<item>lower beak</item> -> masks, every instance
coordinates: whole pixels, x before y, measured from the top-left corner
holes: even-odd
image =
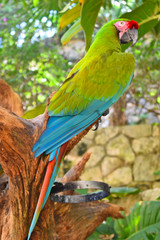
[[[127,30],[129,31],[129,34],[132,40],[132,45],[133,47],[136,43],[138,39],[138,30],[135,28]]]
[[[123,34],[120,39],[121,44],[123,44],[128,43],[132,41],[132,45],[133,47],[136,43],[138,39],[138,32],[136,28],[132,28],[134,29],[129,29],[125,32]]]

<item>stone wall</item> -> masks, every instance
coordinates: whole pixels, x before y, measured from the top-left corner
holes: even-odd
[[[90,160],[89,160],[81,177],[81,180],[99,180],[104,181],[111,185],[112,187],[117,186],[132,186],[142,188],[143,190],[151,188],[160,187],[160,174],[155,174],[156,171],[160,170],[160,126],[144,125],[135,125],[131,126],[113,127],[108,127],[104,129],[99,129],[96,131],[91,131],[87,134],[70,154],[68,157],[68,160],[76,161],[87,151],[92,153]]]

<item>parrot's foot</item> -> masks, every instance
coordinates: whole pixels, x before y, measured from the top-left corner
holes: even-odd
[[[99,125],[101,122],[102,121],[101,118],[97,121],[97,124],[96,122],[94,126],[96,127],[92,130],[95,131],[99,128]],[[103,116],[107,116],[109,113],[109,109],[108,109],[101,115]]]
[[[109,109],[108,109],[101,115],[103,116],[107,116],[109,113]]]

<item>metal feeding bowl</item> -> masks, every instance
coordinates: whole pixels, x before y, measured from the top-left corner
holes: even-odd
[[[75,203],[88,202],[100,200],[110,195],[110,189],[111,187],[107,184],[103,182],[93,181],[72,181],[74,182],[69,182],[65,183],[55,182],[51,190],[50,197],[53,202],[68,203]],[[70,195],[61,195],[57,193],[68,191],[78,190],[79,189],[92,189],[101,190],[103,191],[92,192],[88,194]]]

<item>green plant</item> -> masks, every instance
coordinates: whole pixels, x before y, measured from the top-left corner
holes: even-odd
[[[113,196],[120,197],[118,198],[124,197],[130,194],[135,194],[139,193],[139,189],[131,187],[114,187],[110,189],[110,191],[112,198]]]
[[[123,219],[118,219],[115,223],[115,230],[119,236],[120,239],[137,240],[149,240],[148,236],[152,237],[155,236],[154,240],[155,239],[159,240],[160,232],[160,202],[158,201],[152,201],[148,202],[147,201],[143,202],[140,202],[136,203],[132,210],[130,214]]]
[[[93,240],[108,239],[117,240],[119,239],[117,233],[115,231],[114,227],[114,223],[115,219],[114,221],[113,219],[109,217],[109,218],[105,219],[107,220],[103,222],[94,232],[91,236],[86,239],[89,240]]]
[[[124,216],[124,219],[112,220],[114,219],[108,218],[107,218],[106,222],[103,222],[87,240],[113,239],[118,240],[116,239],[123,240],[159,240],[160,238],[160,202],[158,201],[146,201],[142,202],[139,202],[135,204],[130,213],[128,216]],[[105,238],[105,236],[108,236],[108,238]],[[109,236],[112,237],[113,238],[109,238]]]

